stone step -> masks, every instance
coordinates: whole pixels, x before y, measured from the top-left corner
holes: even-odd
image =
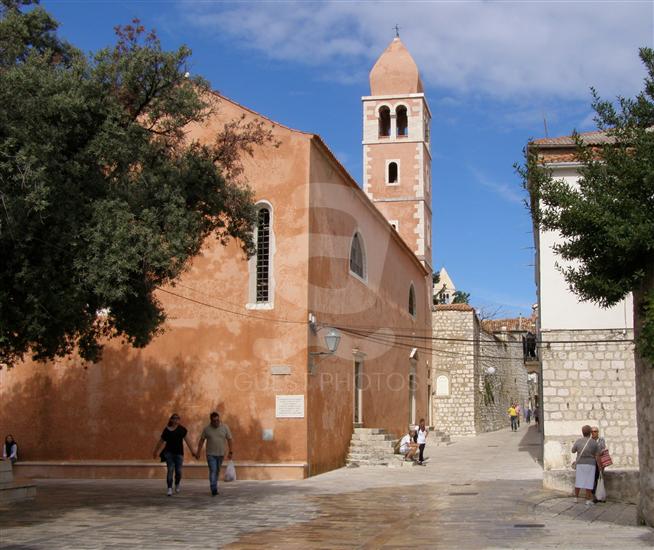
[[[391,441],[397,438],[389,434],[356,434],[356,433],[352,435],[352,440],[363,441]]]
[[[386,444],[374,444],[374,445],[355,443],[357,442],[350,442],[350,449],[368,449],[389,450],[393,450],[395,446],[390,442]]]
[[[36,486],[27,484],[15,484],[11,486],[0,487],[0,504],[4,504],[14,502],[32,499],[36,496]]]
[[[387,432],[383,429],[377,428],[355,428],[354,430],[354,434],[384,434]]]

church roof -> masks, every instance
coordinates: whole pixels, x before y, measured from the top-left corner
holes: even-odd
[[[422,93],[424,90],[417,65],[409,52],[400,39],[396,37],[377,60],[370,73],[370,81],[371,95],[375,96],[382,95],[395,95],[415,93]]]

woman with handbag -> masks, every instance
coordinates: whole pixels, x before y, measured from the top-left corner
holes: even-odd
[[[575,480],[575,496],[578,502],[580,489],[585,489],[586,493],[586,505],[593,505],[593,490],[597,460],[599,454],[597,442],[591,438],[591,427],[585,424],[582,428],[582,433],[583,437],[578,439],[574,444],[572,448],[572,453],[577,453],[577,457],[573,465],[576,471]]]

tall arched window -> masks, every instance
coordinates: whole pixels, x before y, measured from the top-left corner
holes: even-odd
[[[398,166],[397,162],[392,161],[394,162],[389,162],[388,167],[388,172],[387,183],[391,184],[398,183]]]
[[[416,304],[415,289],[413,283],[410,286],[409,292],[408,303],[408,310],[411,315],[414,316],[416,315]]]
[[[270,302],[270,211],[268,207],[263,207],[258,210],[257,225],[257,239],[256,244],[257,248],[256,255],[256,303]]]
[[[357,231],[352,238],[349,263],[350,271],[362,279],[365,279],[366,275],[365,254],[362,238]]]
[[[446,396],[450,395],[450,384],[449,378],[445,375],[439,375],[436,379],[436,396]]]
[[[386,137],[390,136],[391,119],[390,114],[390,108],[387,106],[382,106],[379,110],[379,137]]]
[[[407,110],[406,106],[401,105],[396,108],[397,136],[408,136],[408,121]]]

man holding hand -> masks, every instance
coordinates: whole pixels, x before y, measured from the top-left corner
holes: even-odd
[[[219,413],[213,411],[210,415],[210,424],[205,427],[202,432],[199,440],[195,457],[199,460],[201,451],[205,441],[207,442],[206,454],[209,471],[209,480],[212,497],[218,495],[218,477],[225,453],[225,447],[227,446],[229,450],[227,459],[231,459],[233,454],[232,445],[232,436],[228,426],[225,424],[221,423]]]

